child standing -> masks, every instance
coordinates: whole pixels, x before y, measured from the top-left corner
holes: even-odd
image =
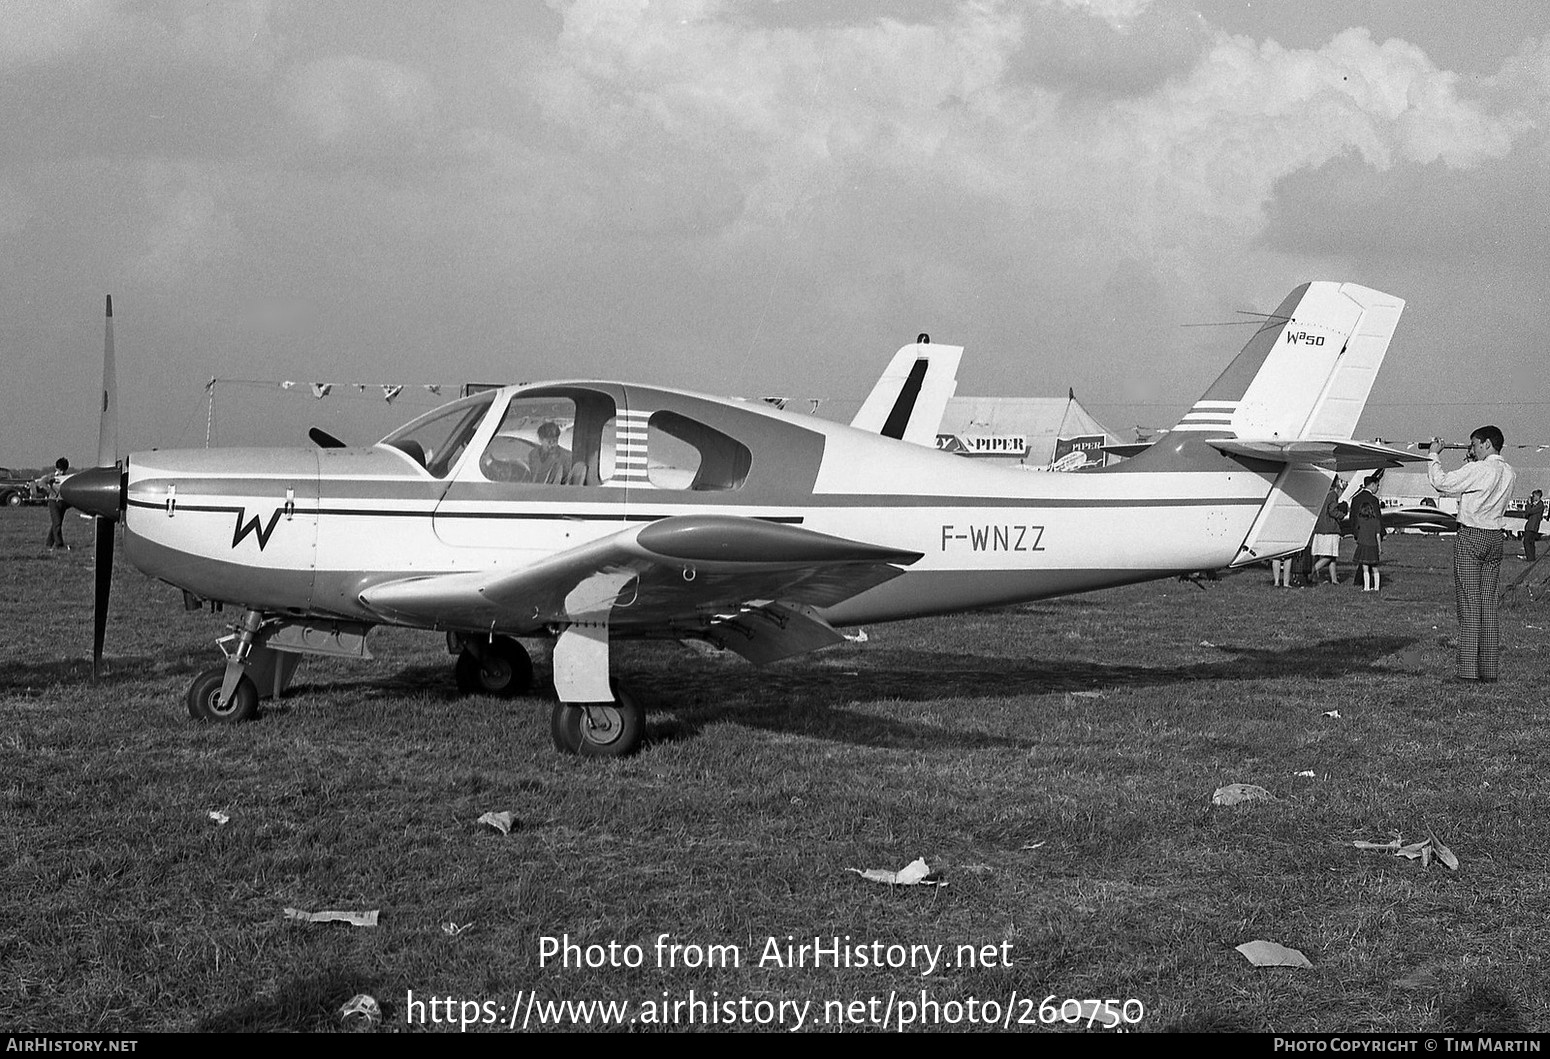
[[[1353,514],[1356,545],[1354,560],[1361,571],[1363,579],[1363,591],[1377,591],[1381,588],[1380,557],[1380,542],[1385,533],[1381,518],[1381,507],[1376,497],[1365,490],[1357,495]]]

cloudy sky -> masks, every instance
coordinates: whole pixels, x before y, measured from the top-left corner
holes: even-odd
[[[1550,333],[1550,9],[1540,0],[1260,0],[157,0],[0,0],[0,463],[91,460],[104,293],[115,296],[125,449],[205,443],[207,379],[298,381],[298,389],[219,384],[215,435],[218,444],[297,444],[311,422],[359,442],[435,403],[422,384],[613,376],[720,393],[859,400],[893,350],[920,331],[966,347],[960,394],[1077,395],[1111,428],[1172,423],[1247,339],[1241,310],[1267,311],[1303,279],[1348,279],[1404,296],[1409,305],[1358,433],[1404,440],[1499,422],[1511,440],[1550,441],[1544,334]],[[365,383],[314,400],[306,383]],[[378,385],[407,387],[389,407]]]

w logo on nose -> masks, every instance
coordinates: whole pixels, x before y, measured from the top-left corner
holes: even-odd
[[[279,508],[274,510],[266,525],[261,525],[260,516],[256,514],[244,524],[245,508],[239,508],[236,514],[236,522],[232,544],[234,550],[249,534],[257,536],[259,550],[263,551],[275,528],[283,509]]]

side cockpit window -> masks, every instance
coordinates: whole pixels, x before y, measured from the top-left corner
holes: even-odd
[[[607,395],[585,390],[546,390],[540,395],[519,395],[511,400],[495,433],[480,456],[479,471],[487,481],[549,486],[589,486],[606,484],[614,475],[614,432],[615,404]]]
[[[445,478],[462,455],[493,402],[494,393],[485,393],[457,401],[419,417],[385,437],[381,443],[398,449],[436,478]]]
[[[750,451],[746,446],[719,430],[674,412],[660,411],[649,416],[647,433],[647,478],[656,488],[703,491],[720,491],[741,489],[753,462]]]

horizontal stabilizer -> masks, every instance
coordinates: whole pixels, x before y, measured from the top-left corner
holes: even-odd
[[[1336,471],[1345,471],[1397,467],[1409,462],[1426,462],[1430,457],[1381,444],[1335,440],[1297,440],[1293,441],[1213,438],[1205,439],[1207,444],[1225,453],[1281,464],[1315,466]]]

